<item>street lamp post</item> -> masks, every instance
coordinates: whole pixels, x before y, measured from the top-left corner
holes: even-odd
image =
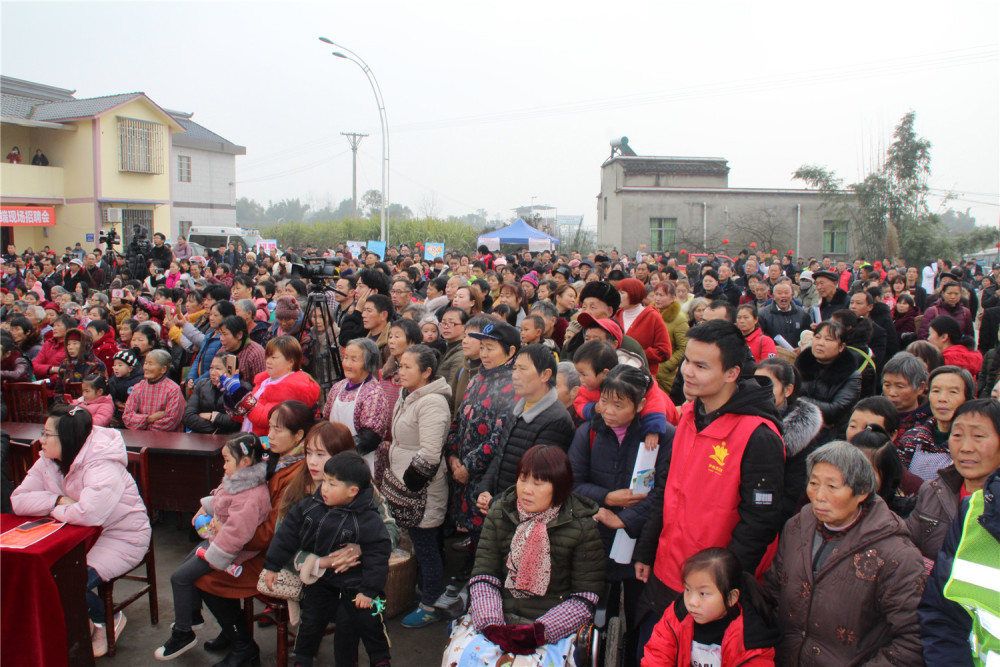
[[[363,59],[351,50],[325,37],[319,37],[320,41],[334,46],[342,50],[332,52],[333,56],[351,61],[360,67],[368,79],[376,99],[380,118],[382,138],[382,163],[381,167],[382,175],[380,240],[388,245],[387,211],[389,192],[389,147],[387,119],[384,102],[379,85],[371,69]]]

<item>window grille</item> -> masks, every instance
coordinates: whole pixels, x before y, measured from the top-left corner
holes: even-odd
[[[180,155],[178,158],[178,181],[190,183],[192,179],[191,158],[192,157]]]
[[[166,132],[165,126],[161,124],[124,117],[118,117],[118,122],[120,145],[120,171],[137,173],[154,174],[163,174],[164,136]]]

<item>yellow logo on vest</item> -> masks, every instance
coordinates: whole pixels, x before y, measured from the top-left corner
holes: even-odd
[[[708,466],[709,470],[721,475],[725,464],[725,460],[729,457],[729,453],[724,440],[721,444],[713,446],[713,453],[708,457],[716,464],[710,463]]]

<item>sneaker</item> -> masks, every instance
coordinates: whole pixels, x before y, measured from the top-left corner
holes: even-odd
[[[473,544],[471,536],[454,542],[451,546],[452,550],[458,552],[468,552],[472,550],[472,544]]]
[[[434,608],[441,611],[443,615],[449,618],[456,618],[460,616],[464,613],[467,602],[467,593],[463,588],[451,583],[434,604]]]
[[[419,628],[424,627],[440,620],[441,616],[435,609],[426,607],[422,604],[419,604],[416,609],[405,617],[401,622],[401,626],[405,628]]]
[[[123,611],[122,611],[114,616],[114,631],[115,639],[116,643],[125,626],[127,622],[127,619]]]
[[[168,640],[154,652],[154,657],[158,660],[164,661],[171,660],[191,649],[197,644],[197,637],[193,631],[181,632],[174,630]]]
[[[93,623],[93,631],[91,637],[93,654],[95,658],[105,656],[108,651],[108,647],[106,631],[106,626],[102,623]]]

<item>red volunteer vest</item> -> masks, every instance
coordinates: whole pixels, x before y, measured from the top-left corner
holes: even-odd
[[[713,547],[727,547],[732,538],[732,532],[740,519],[737,509],[740,501],[740,466],[749,437],[758,426],[765,425],[781,437],[772,421],[757,416],[730,414],[721,415],[699,434],[694,419],[694,401],[683,406],[679,425],[674,436],[672,454],[664,496],[663,523],[653,570],[656,577],[673,591],[683,591],[682,571],[684,561],[702,549]],[[781,489],[772,489],[773,501],[778,503]]]

